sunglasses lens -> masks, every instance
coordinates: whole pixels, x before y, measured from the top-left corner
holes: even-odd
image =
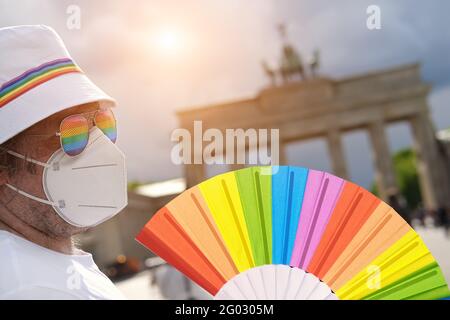
[[[95,123],[98,128],[114,143],[116,142],[117,136],[117,130],[115,117],[110,109],[107,109],[103,110],[99,110],[96,114],[95,119]]]
[[[61,131],[61,145],[65,153],[70,156],[75,156],[80,154],[85,148],[88,142],[88,138],[89,126],[87,121],[85,117],[78,115],[74,115],[66,118],[61,122],[60,133]]]

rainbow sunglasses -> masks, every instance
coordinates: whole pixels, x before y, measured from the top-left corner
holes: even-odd
[[[60,126],[60,132],[56,133],[60,137],[61,149],[69,156],[73,157],[82,153],[88,144],[89,138],[89,127],[92,122],[98,128],[114,143],[117,141],[117,129],[116,120],[111,109],[107,108],[108,109],[100,109],[92,112],[70,115],[62,120]]]

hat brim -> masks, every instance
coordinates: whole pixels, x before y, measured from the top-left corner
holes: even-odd
[[[33,125],[54,114],[69,108],[79,105],[94,102],[99,102],[101,107],[112,107],[116,105],[116,101],[99,88],[83,73],[68,73],[52,79],[34,88],[0,108],[0,144],[1,144]]]

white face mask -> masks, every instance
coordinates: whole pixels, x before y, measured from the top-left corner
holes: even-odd
[[[75,157],[68,156],[60,149],[55,152],[45,164],[11,151],[7,151],[12,155],[45,167],[42,180],[44,191],[48,200],[42,199],[29,194],[9,184],[5,184],[22,195],[39,202],[51,205],[61,218],[72,225],[80,227],[92,227],[111,218],[122,210],[127,204],[127,184],[125,158],[122,151],[104,135],[100,129],[93,127],[90,133],[89,143],[81,154]]]

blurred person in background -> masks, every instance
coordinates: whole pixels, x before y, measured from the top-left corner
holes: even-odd
[[[400,194],[396,188],[392,188],[391,190],[388,190],[388,202],[391,207],[409,224],[411,224],[411,216],[410,211],[405,200],[401,194]]]
[[[152,284],[156,284],[158,286],[161,293],[166,299],[179,300],[208,300],[212,298],[207,292],[187,278],[179,271],[167,264],[163,264],[152,271],[152,279],[154,279]]]
[[[438,221],[438,225],[442,227],[444,230],[446,236],[449,237],[450,235],[450,225],[449,212],[445,207],[441,207],[437,209],[436,216]]]
[[[114,100],[93,84],[71,58],[59,36],[51,28],[44,26],[19,26],[0,29],[0,262],[0,299],[122,299],[123,295],[97,267],[91,255],[77,248],[71,238],[112,217],[123,209],[127,202],[125,157],[115,144],[117,136],[116,120],[111,109],[115,104]]]

